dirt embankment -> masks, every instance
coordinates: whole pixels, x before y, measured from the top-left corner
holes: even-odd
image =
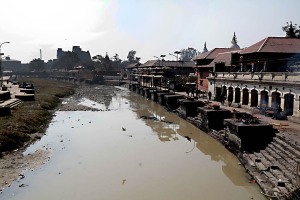
[[[61,99],[74,93],[76,86],[68,83],[58,83],[53,81],[41,79],[26,79],[19,82],[29,82],[34,84],[35,90],[35,101],[27,101],[23,102],[19,105],[11,110],[11,116],[0,117],[0,158],[4,151],[5,152],[14,150],[22,147],[26,144],[40,138],[47,127],[49,120],[51,120],[53,114],[53,110],[61,103]]]
[[[41,79],[24,79],[19,82],[28,82],[33,83],[35,90],[35,101],[27,102],[23,102],[19,105],[11,110],[12,115],[0,118],[0,193],[2,188],[9,187],[12,182],[19,178],[21,179],[25,176],[21,173],[25,170],[33,169],[47,161],[49,157],[50,152],[46,150],[39,150],[31,154],[24,156],[23,153],[25,147],[42,137],[52,117],[54,110],[60,103],[62,98],[70,95],[74,93],[77,86],[69,83],[58,83],[53,81]]]
[[[78,86],[67,83],[63,83],[40,79],[32,79],[24,81],[33,83],[36,90],[36,102],[24,102],[12,111],[12,115],[4,118],[0,118],[0,194],[4,187],[9,187],[15,180],[24,178],[23,170],[32,170],[50,160],[51,149],[38,150],[28,155],[22,155],[26,147],[27,146],[40,139],[44,134],[53,115],[56,110],[65,111],[77,111],[98,110],[96,109],[79,104],[83,97],[101,104],[108,104],[119,89],[112,86],[96,86],[90,85]],[[66,103],[62,103],[64,97],[67,97]]]

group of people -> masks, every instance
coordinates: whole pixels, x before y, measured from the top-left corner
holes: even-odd
[[[199,90],[195,90],[195,88],[194,87],[190,88],[191,87],[186,86],[186,92],[187,96],[188,96],[192,95],[190,96],[195,97],[195,93],[196,93],[196,97],[199,97],[200,91]]]
[[[199,98],[200,97],[200,93],[201,93],[199,89],[195,89],[194,87],[189,88],[191,87],[186,86],[186,93],[188,97],[195,97]],[[206,94],[208,95],[208,100],[211,101],[212,93],[210,91]]]
[[[186,86],[186,93],[188,97],[195,97],[199,98],[200,92],[200,90],[196,89],[194,88],[196,87],[190,87]],[[279,106],[274,113],[272,118],[275,119],[286,119],[286,117],[282,109],[279,104]],[[227,95],[223,94],[221,96],[221,104],[224,105],[226,100],[226,96]],[[211,91],[208,91],[207,96],[209,101],[211,101],[212,94]],[[231,106],[232,102],[228,100],[228,106]]]

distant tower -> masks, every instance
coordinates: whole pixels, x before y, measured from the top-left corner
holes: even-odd
[[[239,45],[237,43],[237,38],[235,34],[235,31],[231,42],[232,44],[233,45],[229,48],[240,49]]]
[[[205,41],[204,46],[202,53],[204,53],[208,51],[207,46],[206,48],[206,43]]]
[[[42,60],[42,49],[40,49],[40,60]]]

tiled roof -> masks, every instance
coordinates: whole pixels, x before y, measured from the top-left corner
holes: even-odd
[[[219,63],[223,62],[225,65],[226,66],[231,66],[232,57],[232,53],[238,53],[242,50],[236,50],[238,51],[233,51],[221,53],[219,53],[215,59],[209,64],[212,66],[214,66],[215,63]]]
[[[137,63],[132,63],[127,66],[125,67],[128,69],[136,68],[141,64]]]
[[[194,60],[205,59],[215,59],[219,53],[222,53],[232,51],[237,49],[229,48],[215,48],[207,52],[199,54]]]
[[[298,38],[277,37],[276,37],[268,37],[264,39],[241,51],[240,54],[246,54],[258,52],[273,53],[300,53],[300,39]]]
[[[14,59],[2,59],[2,62],[13,62],[11,61],[15,62],[18,61],[16,62],[21,62],[21,61]]]
[[[163,67],[161,66],[170,67],[194,67],[195,65],[196,64],[192,61],[171,61],[163,60],[165,61],[157,60],[150,60],[145,63],[139,66],[140,68],[149,67]]]
[[[147,67],[158,66],[159,64],[159,60],[148,60],[147,62],[139,66],[140,67]]]

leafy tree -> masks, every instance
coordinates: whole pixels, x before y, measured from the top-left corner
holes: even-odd
[[[125,68],[126,67],[130,64],[128,60],[124,60],[123,62],[122,60],[121,67],[121,68]]]
[[[282,30],[286,32],[286,37],[295,38],[297,37],[300,38],[300,27],[297,28],[297,24],[294,24],[293,26],[292,22],[288,23],[287,21],[287,25],[283,27],[282,26]]]
[[[118,54],[117,53],[113,56],[115,62],[116,61],[121,61],[121,59],[120,59]]]
[[[194,48],[190,47],[186,49],[182,49],[181,52],[180,60],[185,61],[191,61],[198,53],[198,51]]]
[[[129,52],[127,58],[129,62],[130,63],[134,63],[135,59],[135,57],[136,51],[132,50],[130,51]]]
[[[140,57],[136,57],[137,64],[138,63],[139,63],[141,58]]]
[[[118,70],[121,69],[122,60],[120,59],[118,54],[117,53],[113,56],[112,67],[114,70]]]
[[[34,60],[30,61],[29,66],[29,70],[32,71],[39,71],[37,72],[41,71],[44,71],[45,69],[45,65],[44,61],[39,58],[37,59],[32,59]]]
[[[101,55],[97,55],[92,57],[92,61],[97,62],[102,62],[103,56]]]
[[[110,68],[112,64],[111,65],[111,61],[108,55],[106,53],[106,56],[104,57],[101,55],[97,55],[93,57],[92,56],[92,60],[94,63],[94,68],[101,71],[106,71],[111,69],[108,68]]]
[[[134,56],[136,55],[136,51],[132,50],[130,51],[129,52],[127,57],[129,64],[134,63],[138,63],[140,59],[141,58]]]
[[[104,71],[104,68],[103,63],[104,57],[101,55],[95,55],[97,56],[93,56],[92,59],[93,65],[95,69],[95,70]]]
[[[140,59],[140,58],[135,56],[136,52],[137,51],[132,50],[130,51],[129,52],[127,58],[129,60],[124,60],[123,62],[121,58],[120,60],[119,54],[115,53],[111,60],[106,52],[106,56],[104,57],[101,55],[97,55],[92,57],[92,59],[93,65],[96,70],[103,71],[120,70],[125,67],[129,64],[134,63],[139,63]]]

